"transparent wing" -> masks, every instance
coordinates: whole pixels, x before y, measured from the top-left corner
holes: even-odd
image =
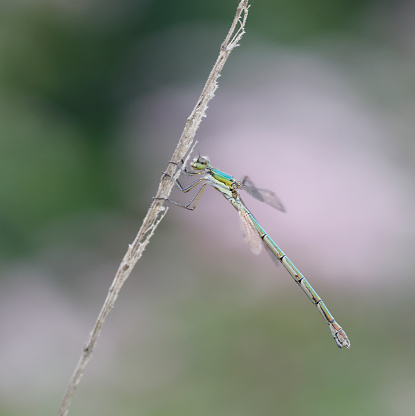
[[[241,189],[245,190],[247,193],[256,199],[269,205],[285,213],[285,208],[284,206],[275,193],[269,190],[256,188],[252,181],[246,176],[241,180]]]
[[[246,242],[250,248],[250,249],[253,254],[258,254],[261,252],[263,243],[262,240],[254,226],[250,218],[246,212],[242,210],[239,211],[240,222],[241,228]]]

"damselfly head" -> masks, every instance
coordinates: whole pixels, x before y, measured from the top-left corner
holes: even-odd
[[[209,158],[206,156],[199,156],[193,160],[191,164],[191,167],[195,170],[204,170],[209,164]]]

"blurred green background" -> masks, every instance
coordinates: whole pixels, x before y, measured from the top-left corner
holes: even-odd
[[[191,213],[172,206],[127,283],[105,325],[96,350],[73,400],[70,415],[301,415],[409,415],[415,406],[414,256],[415,86],[415,4],[410,1],[252,1],[245,37],[226,65],[215,97],[198,132],[196,152],[209,155],[213,164],[238,178],[248,173],[258,186],[275,190],[288,209],[283,215],[246,197],[245,201],[268,232],[308,278],[352,340],[349,351],[339,351],[320,316],[282,267],[276,267],[266,254],[252,256],[243,242],[236,213],[216,191],[206,191],[197,210]],[[0,408],[1,416],[54,414],[123,255],[136,234],[169,159],[212,66],[235,13],[238,1],[89,0],[67,2],[55,0],[3,0],[0,4]]]

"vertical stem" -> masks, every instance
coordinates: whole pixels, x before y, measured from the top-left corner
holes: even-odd
[[[86,343],[67,388],[58,412],[58,416],[65,416],[68,411],[71,399],[91,357],[101,330],[106,318],[113,307],[121,289],[136,263],[140,258],[155,230],[168,210],[163,206],[164,201],[155,199],[150,206],[136,237],[130,245],[116,273],[96,322]],[[197,130],[206,112],[208,103],[214,96],[215,91],[218,86],[217,81],[224,65],[231,52],[235,48],[245,32],[245,25],[249,9],[248,0],[241,0],[238,6],[236,14],[225,40],[221,46],[217,60],[209,76],[196,105],[188,118],[184,129],[170,161],[177,163],[189,153]],[[160,182],[156,197],[168,198],[173,186],[173,181],[164,174]],[[172,177],[176,174],[177,166],[170,162],[165,172]]]

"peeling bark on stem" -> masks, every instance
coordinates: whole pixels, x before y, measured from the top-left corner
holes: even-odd
[[[67,388],[58,412],[58,416],[65,416],[68,411],[71,399],[91,357],[101,330],[106,318],[113,306],[123,285],[148,244],[156,228],[169,209],[163,206],[165,201],[154,199],[144,219],[141,227],[133,243],[129,245],[128,249],[117,271],[99,315],[86,343]],[[221,46],[218,58],[209,76],[196,105],[188,118],[184,129],[171,159],[173,163],[178,163],[191,153],[193,141],[197,130],[206,112],[209,101],[213,98],[222,69],[229,55],[238,44],[245,32],[245,25],[249,10],[248,0],[241,0],[238,6],[236,14],[226,38]],[[163,174],[155,197],[168,198],[173,186],[173,180]],[[179,173],[178,166],[170,162],[165,172],[172,177]]]

